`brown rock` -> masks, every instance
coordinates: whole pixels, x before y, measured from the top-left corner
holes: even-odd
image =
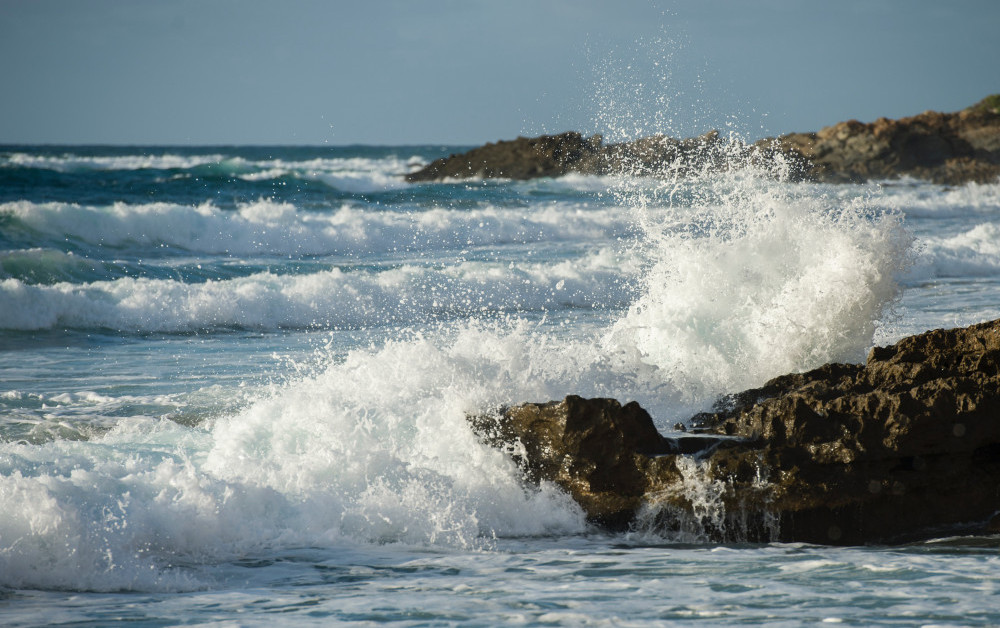
[[[899,540],[937,533],[946,528],[976,527],[1000,509],[1000,353],[1000,320],[957,330],[937,330],[905,339],[891,347],[874,349],[865,366],[830,365],[812,372],[780,378],[731,400],[732,408],[699,418],[699,423],[712,432],[720,430],[760,444],[756,451],[771,478],[778,477],[769,507],[781,518],[781,539],[852,543]],[[824,539],[826,524],[837,526],[839,538]]]
[[[570,395],[563,400],[539,404],[528,403],[502,410],[499,414],[469,417],[473,428],[487,443],[507,450],[521,468],[527,481],[534,483],[544,480],[559,484],[582,506],[592,521],[611,528],[625,528],[643,502],[648,492],[662,484],[680,478],[672,459],[663,455],[684,451],[691,453],[713,446],[719,439],[702,437],[665,438],[658,433],[648,413],[634,402],[623,405],[613,399],[586,399]]]
[[[857,182],[909,176],[947,184],[995,181],[1000,175],[1000,96],[991,96],[974,106],[956,113],[929,112],[896,120],[882,118],[868,124],[853,120],[842,122],[813,133],[794,133],[758,141],[751,145],[720,137],[716,131],[683,140],[659,135],[605,146],[600,135],[586,138],[574,132],[490,143],[461,154],[452,154],[404,176],[408,182],[419,182],[471,177],[525,179],[561,176],[571,172],[587,174],[620,174],[673,177],[714,170],[740,168],[749,163],[772,165],[779,154],[791,170],[781,176],[827,182]]]
[[[841,544],[902,541],[964,531],[981,531],[1000,509],[1000,320],[960,329],[937,330],[904,339],[892,346],[872,349],[865,365],[830,364],[810,372],[779,377],[759,388],[721,399],[715,412],[694,417],[695,434],[672,439],[657,434],[650,417],[634,402],[621,407],[615,400],[569,397],[561,402],[516,406],[494,416],[470,418],[474,429],[488,442],[512,452],[529,482],[552,481],[566,489],[596,523],[621,528],[640,517],[666,530],[698,529],[704,537],[722,541],[798,541]]]
[[[424,168],[406,175],[407,182],[431,181],[452,178],[467,178],[471,177],[525,179],[560,176],[572,171],[581,171],[593,169],[601,143],[601,136],[583,138],[579,133],[569,132],[558,135],[545,135],[535,138],[520,137],[515,140],[490,143],[461,154],[455,154],[436,160]]]
[[[408,182],[419,182],[472,177],[522,179],[561,176],[571,172],[586,174],[631,174],[635,175],[684,174],[692,170],[725,165],[725,144],[714,130],[699,137],[679,140],[659,135],[621,144],[603,145],[601,135],[585,138],[574,132],[490,143],[461,154],[455,154],[436,160],[425,167],[405,175]]]
[[[763,141],[758,144],[776,147],[784,153],[807,162],[806,177],[814,180],[832,182],[857,182],[875,179],[891,179],[908,176],[946,184],[993,181],[1000,177],[1000,112],[992,104],[997,97],[991,97],[976,105],[956,113],[927,112],[911,117],[894,120],[883,118],[867,124],[854,120],[842,122],[814,133],[794,133]]]

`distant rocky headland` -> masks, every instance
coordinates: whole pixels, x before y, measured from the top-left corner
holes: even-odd
[[[955,113],[928,112],[896,120],[881,118],[868,124],[854,120],[842,122],[813,133],[792,133],[747,144],[711,131],[697,138],[677,139],[659,135],[622,143],[604,144],[602,136],[585,137],[576,132],[496,142],[443,158],[404,176],[409,183],[469,177],[523,179],[560,176],[570,173],[593,174],[626,174],[648,176],[682,176],[693,171],[730,168],[744,161],[732,157],[741,154],[748,160],[773,160],[780,155],[794,179],[841,183],[893,179],[907,176],[943,184],[996,181],[1000,176],[1000,93]]]
[[[1000,533],[1000,320],[959,329],[931,331],[904,339],[892,346],[872,348],[865,364],[830,364],[809,372],[778,377],[761,387],[721,399],[713,412],[692,418],[692,430],[663,437],[639,404],[571,396],[561,401],[528,403],[468,419],[482,441],[508,452],[524,473],[525,483],[554,482],[572,496],[593,523],[613,529],[641,528],[693,533],[706,540],[726,542],[807,542],[825,544],[891,543],[965,533]]]

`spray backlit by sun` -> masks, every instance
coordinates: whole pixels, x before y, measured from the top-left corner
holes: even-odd
[[[796,164],[753,145],[735,132],[731,116],[723,130],[697,129],[701,137],[680,142],[689,148],[651,173],[648,159],[635,159],[631,174],[616,178],[613,193],[641,231],[636,253],[647,265],[639,281],[639,297],[603,338],[604,349],[627,363],[648,365],[644,376],[666,382],[682,398],[701,399],[758,385],[781,373],[809,369],[831,361],[859,361],[900,293],[896,278],[906,266],[911,239],[898,214],[873,211],[869,188],[862,194],[841,194],[833,187],[818,195],[816,187],[791,181]],[[619,142],[653,136],[639,146],[674,143],[682,117],[686,123],[712,118],[697,109],[700,98],[688,99],[682,109],[675,109],[681,91],[672,84],[676,42],[662,40],[640,47],[642,56],[608,60],[594,99],[604,107],[595,118],[610,137]]]

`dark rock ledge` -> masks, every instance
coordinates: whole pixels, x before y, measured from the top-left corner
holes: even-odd
[[[696,138],[682,139],[654,136],[617,144],[604,145],[601,135],[586,138],[575,132],[491,143],[460,154],[452,154],[404,176],[408,182],[419,182],[471,177],[523,179],[561,176],[569,173],[683,176],[695,172],[742,167],[746,162],[774,163],[774,157],[781,155],[793,178],[825,182],[857,182],[909,176],[945,184],[995,181],[1000,175],[1000,95],[993,95],[970,107],[955,113],[928,112],[896,120],[881,118],[869,124],[853,120],[831,126],[814,133],[793,133],[748,144],[722,137],[714,130]]]
[[[958,329],[929,331],[871,351],[865,364],[830,364],[809,372],[778,377],[761,387],[721,399],[714,412],[693,417],[691,432],[668,438],[658,433],[649,415],[638,404],[576,397],[540,404],[528,403],[468,420],[484,441],[507,451],[522,469],[526,483],[554,482],[569,493],[595,524],[619,531],[641,523],[665,531],[695,530],[706,539],[718,541],[788,541],[828,544],[896,543],[951,534],[999,532],[995,516],[1000,508],[1000,320]]]

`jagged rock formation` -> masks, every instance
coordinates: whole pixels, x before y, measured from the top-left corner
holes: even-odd
[[[465,153],[449,155],[404,176],[411,182],[471,177],[524,179],[561,176],[568,173],[678,176],[715,169],[742,167],[747,161],[765,162],[780,154],[791,167],[792,177],[825,182],[852,182],[908,176],[949,184],[992,181],[1000,177],[1000,95],[994,95],[958,113],[929,112],[897,120],[883,118],[868,124],[852,120],[827,127],[815,133],[793,133],[774,138],[766,138],[751,145],[721,137],[715,130],[696,138],[679,140],[659,135],[617,144],[604,145],[601,135],[586,138],[574,132],[486,144]]]
[[[903,541],[965,531],[983,532],[1000,508],[1000,320],[960,329],[937,330],[907,338],[892,346],[872,350],[865,365],[830,364],[810,372],[779,377],[759,388],[724,398],[715,412],[693,418],[694,432],[670,439],[656,432],[651,418],[635,402],[622,406],[613,400],[569,397],[560,402],[519,405],[494,415],[469,418],[485,442],[507,449],[525,472],[526,482],[551,481],[567,490],[595,523],[619,529],[642,519],[668,531],[696,527],[706,538],[728,541],[795,541],[842,544]]]
[[[561,176],[570,172],[588,172],[593,170],[601,147],[601,137],[584,138],[577,132],[569,132],[558,135],[545,135],[535,138],[519,137],[515,140],[490,143],[461,154],[453,154],[446,158],[442,158],[417,171],[405,176],[409,182],[428,181],[449,178],[466,178],[470,177],[524,179]]]
[[[838,182],[857,182],[875,179],[889,179],[907,176],[948,184],[994,181],[1000,176],[1000,94],[957,113],[941,113],[929,111],[915,116],[894,120],[883,118],[867,124],[852,120],[827,127],[816,133],[794,133],[761,142],[790,155],[804,159],[807,164],[805,177],[819,181]]]
[[[647,137],[633,142],[605,145],[600,134],[585,139],[581,134],[574,132],[490,143],[461,154],[451,154],[405,176],[408,182],[417,182],[470,177],[524,179],[561,176],[569,173],[596,174],[626,173],[636,175],[647,175],[677,172],[683,174],[692,169],[723,163],[723,142],[716,131],[712,131],[700,137],[681,140],[660,136]]]

